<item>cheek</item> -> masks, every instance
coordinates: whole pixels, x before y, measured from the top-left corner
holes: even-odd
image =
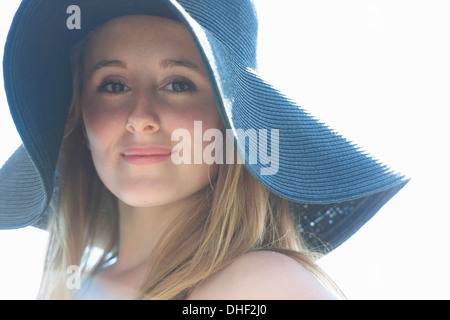
[[[113,112],[113,108],[105,108],[92,101],[86,100],[83,104],[82,111],[83,119],[85,127],[87,138],[91,146],[91,147],[99,144],[100,143],[105,143],[117,133],[120,126],[124,127],[123,122],[123,115],[116,108]]]
[[[201,122],[203,130],[204,131],[211,128],[216,128],[220,129],[222,127],[221,123],[222,123],[220,115],[214,98],[212,94],[196,101],[188,106],[173,112],[167,119],[172,119],[170,126],[174,129],[175,128],[182,128],[186,129],[192,133],[194,128],[194,122]]]
[[[211,92],[211,94],[206,101],[203,108],[200,108],[200,112],[202,113],[204,123],[204,127],[208,129],[211,128],[215,128],[220,129],[222,126],[222,122],[220,114],[214,97]]]

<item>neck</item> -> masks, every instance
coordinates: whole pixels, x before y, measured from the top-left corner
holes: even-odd
[[[149,258],[154,250],[167,231],[167,227],[176,219],[192,206],[190,197],[164,206],[141,208],[133,207],[119,201],[120,227],[120,237],[119,254],[115,263],[102,271],[97,277],[94,282],[93,289],[94,293],[100,297],[104,297],[116,299],[132,299],[138,292],[143,280],[153,267]]]
[[[134,272],[140,269],[146,270],[150,267],[149,258],[158,243],[167,231],[167,227],[180,216],[187,207],[189,202],[189,197],[170,204],[156,207],[133,207],[119,201],[120,225],[120,240],[119,255],[113,269],[118,273]]]

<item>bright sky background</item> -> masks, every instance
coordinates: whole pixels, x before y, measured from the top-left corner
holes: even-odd
[[[260,16],[260,74],[310,112],[390,166],[412,178],[411,182],[353,237],[330,254],[320,260],[320,264],[337,283],[350,299],[450,299],[450,265],[449,244],[450,206],[446,201],[450,196],[450,148],[449,144],[450,96],[450,45],[449,41],[450,19],[450,2],[443,0],[352,0],[333,1],[329,0],[255,0]],[[0,232],[0,299],[34,299],[39,283],[46,237],[44,232],[31,228]],[[3,88],[0,92],[0,127],[2,131],[0,154],[1,165],[21,142],[10,117]],[[4,43],[18,0],[1,1],[0,42]]]

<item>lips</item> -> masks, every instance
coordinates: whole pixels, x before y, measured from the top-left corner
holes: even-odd
[[[149,147],[135,147],[127,148],[121,151],[121,156],[124,161],[130,164],[135,165],[148,165],[158,163],[163,161],[170,157],[172,153],[172,149],[156,146],[151,146]]]

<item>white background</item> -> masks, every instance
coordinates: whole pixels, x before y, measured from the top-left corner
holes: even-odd
[[[260,17],[260,74],[319,118],[390,166],[412,178],[411,182],[353,237],[330,254],[320,260],[320,264],[338,284],[350,299],[449,299],[450,271],[449,241],[450,155],[449,147],[450,93],[450,2],[443,0],[416,1],[412,0],[347,0],[343,1],[321,0],[308,1],[292,0],[255,0]],[[34,299],[39,284],[46,236],[44,232],[31,228],[0,232],[0,299]],[[4,162],[20,143],[9,113],[3,88],[0,92],[0,123],[1,133],[0,164]],[[13,15],[20,1],[16,0],[1,1],[0,40],[3,45]]]

